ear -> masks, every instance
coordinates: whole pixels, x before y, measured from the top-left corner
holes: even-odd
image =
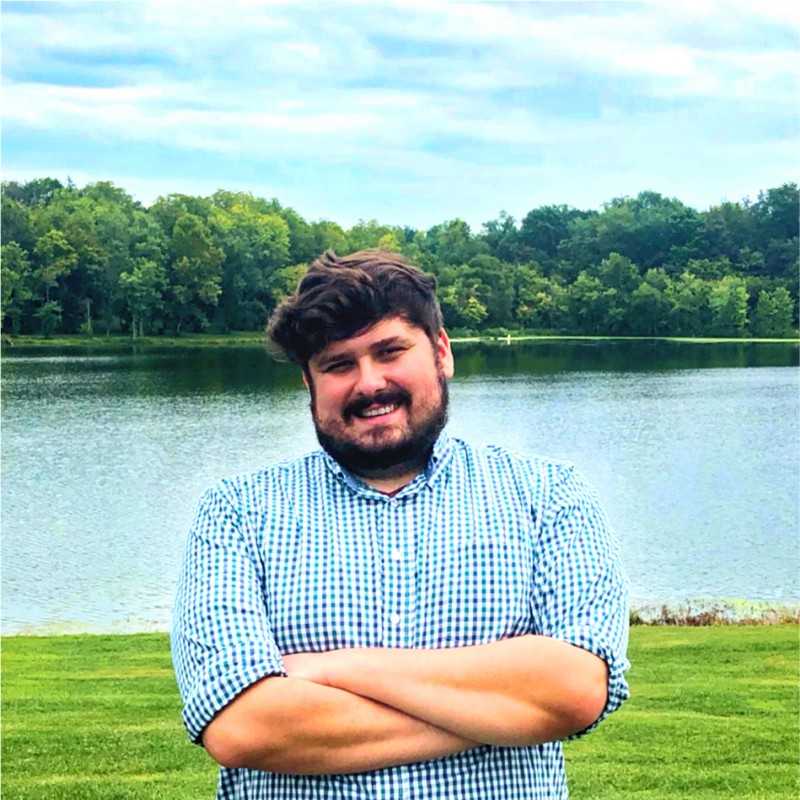
[[[441,328],[438,333],[434,347],[436,354],[445,376],[448,380],[454,376],[454,359],[449,338],[445,329]]]

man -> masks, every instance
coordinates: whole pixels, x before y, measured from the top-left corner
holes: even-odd
[[[568,797],[560,740],[589,730],[626,699],[627,593],[614,545],[598,502],[569,465],[515,456],[497,447],[473,447],[444,433],[453,357],[434,292],[435,281],[390,252],[364,251],[341,259],[329,251],[313,264],[295,293],[275,311],[268,330],[272,342],[302,369],[321,450],[221,484],[205,495],[190,535],[174,618],[173,653],[189,736],[221,764],[219,798],[454,798],[499,799]]]

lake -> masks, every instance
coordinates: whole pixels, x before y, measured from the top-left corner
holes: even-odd
[[[800,473],[798,347],[792,344],[696,344],[577,340],[456,346],[456,377],[451,385],[451,433],[478,443],[496,443],[524,454],[542,454],[573,461],[597,488],[619,537],[636,604],[680,604],[694,598],[730,598],[774,604],[798,603],[798,477]],[[119,353],[85,350],[6,350],[2,362],[2,422],[3,632],[118,632],[167,628],[183,542],[201,492],[218,479],[300,454],[316,446],[306,394],[295,368],[273,362],[258,346],[211,349],[182,348]]]

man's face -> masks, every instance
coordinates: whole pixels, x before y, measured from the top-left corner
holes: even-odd
[[[325,450],[344,466],[362,477],[395,477],[421,467],[446,420],[447,404],[447,379],[453,376],[453,359],[449,341],[443,329],[433,344],[424,331],[398,316],[384,319],[357,336],[332,343],[310,360],[306,376],[311,394],[311,409],[319,441]]]

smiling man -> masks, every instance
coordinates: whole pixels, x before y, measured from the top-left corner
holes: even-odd
[[[445,329],[437,331],[433,343],[424,331],[397,315],[377,321],[368,331],[341,342],[333,342],[309,360],[304,376],[311,395],[311,408],[318,438],[324,449],[341,465],[382,491],[390,493],[409,482],[422,468],[446,422],[447,402],[447,379],[453,376],[453,359]]]
[[[389,252],[363,251],[341,259],[329,251],[313,264],[296,292],[275,311],[268,330],[273,344],[302,368],[321,451],[219,484],[205,495],[190,533],[174,616],[173,653],[188,732],[221,765],[218,798],[399,798],[566,798],[567,794],[561,739],[587,732],[626,699],[627,590],[612,536],[595,498],[570,465],[468,444],[445,433],[453,356],[436,298],[434,280]]]

